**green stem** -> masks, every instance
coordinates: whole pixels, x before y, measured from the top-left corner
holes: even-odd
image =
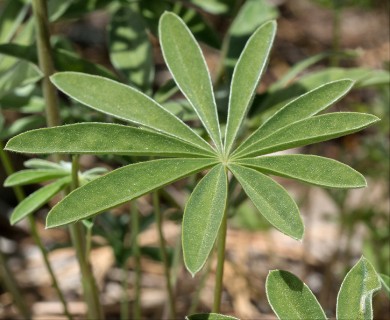
[[[225,248],[227,228],[227,213],[225,209],[223,220],[220,227],[218,238],[217,253],[217,267],[215,283],[213,309],[211,310],[215,313],[219,313],[220,311],[221,300],[223,287],[224,259],[225,261]]]
[[[77,258],[79,263],[81,274],[84,297],[88,307],[88,319],[104,319],[103,311],[99,299],[98,289],[96,283],[89,260],[86,256],[86,240],[85,231],[82,223],[78,222],[70,225],[69,228],[74,248],[75,248]],[[77,156],[72,156],[72,190],[75,190],[79,186],[78,173],[79,165]]]
[[[4,286],[8,292],[10,292],[14,300],[14,302],[21,316],[26,319],[31,319],[31,315],[25,303],[25,300],[22,295],[20,291],[16,281],[11,271],[10,271],[6,262],[6,258],[0,250],[0,278]]]
[[[47,12],[47,0],[33,0],[32,3],[33,13],[35,18],[36,28],[37,47],[39,66],[43,74],[42,85],[43,95],[45,100],[46,108],[45,108],[48,127],[57,126],[61,124],[58,105],[58,99],[56,91],[49,78],[55,72],[51,48]]]
[[[38,247],[40,251],[44,261],[45,266],[50,275],[52,282],[52,284],[63,306],[64,313],[68,319],[73,319],[69,311],[63,294],[59,286],[58,282],[48,258],[48,253],[41,240],[35,223],[34,217],[29,214],[28,218],[30,230],[33,240]],[[8,155],[3,149],[4,147],[2,141],[0,141],[0,155],[1,161],[5,169],[5,171],[8,176],[14,173],[15,171]],[[25,195],[22,188],[19,186],[14,186],[13,190],[19,203],[25,199]]]
[[[339,66],[340,61],[340,57],[339,53],[340,49],[341,31],[341,17],[342,5],[340,0],[333,0],[333,28],[332,45],[332,49],[333,53],[331,57],[331,61],[330,62],[331,66],[335,67]]]
[[[138,241],[139,231],[140,233],[140,227],[139,214],[137,204],[135,200],[131,202],[132,224],[132,247],[133,255],[135,259],[135,281],[134,285],[135,289],[135,298],[133,310],[133,319],[141,319],[141,274],[142,276],[141,267],[141,253]]]
[[[226,240],[227,230],[227,215],[228,199],[226,199],[226,203],[223,217],[220,228],[218,233],[217,256],[217,266],[215,283],[213,308],[212,310],[215,314],[220,312],[221,301],[223,288],[223,275],[224,271],[225,251]],[[227,176],[227,171],[226,174]]]
[[[161,215],[159,196],[156,190],[153,194],[153,205],[155,213],[157,226],[159,237],[160,252],[164,267],[164,272],[166,284],[167,293],[168,293],[169,310],[170,312],[168,318],[172,319],[176,318],[176,309],[173,291],[171,282],[170,273],[170,269],[169,264],[168,257],[165,245],[165,241],[162,228],[162,213]]]
[[[50,77],[54,72],[54,66],[50,41],[46,0],[33,0],[32,4],[36,25],[37,43],[38,57],[40,69],[43,73],[42,87],[46,108],[46,119],[48,127],[60,125],[60,119],[57,93],[55,88],[50,81]],[[83,227],[79,222],[69,227],[73,243],[79,263],[82,276],[82,281],[84,294],[88,307],[88,315],[90,319],[103,319],[103,312],[99,302],[97,286],[88,260],[86,257],[85,234]],[[75,156],[72,161],[72,186],[74,190],[78,186],[78,162]],[[60,156],[56,156],[56,161],[60,161]]]

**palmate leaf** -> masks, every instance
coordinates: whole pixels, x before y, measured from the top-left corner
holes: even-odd
[[[292,155],[265,156],[257,158],[237,160],[237,163],[253,168],[267,174],[271,174],[294,179],[315,185],[334,188],[357,188],[366,187],[366,183],[365,179],[359,172],[344,164],[335,160],[312,155],[303,155],[296,154]]]
[[[280,320],[300,319],[321,320],[326,320],[327,318],[323,310],[311,290],[301,280],[291,273],[283,270],[273,270],[268,274],[266,282],[266,290],[267,298],[274,312]]]
[[[295,122],[303,120],[319,113],[329,107],[345,95],[352,87],[353,83],[351,80],[346,79],[325,84],[305,94],[300,96],[289,103],[271,117],[248,138],[242,143],[238,147],[235,151],[235,154],[273,133]]]
[[[26,170],[22,170],[15,173],[11,175],[5,180],[4,185],[6,187],[10,187],[19,185],[23,185],[37,183],[52,180],[58,178],[64,177],[70,175],[70,171],[62,169],[28,169]]]
[[[81,187],[75,190],[66,197],[51,210],[47,218],[46,225],[49,228],[58,226],[78,221],[92,216],[96,214],[124,203],[157,189],[165,185],[194,173],[198,172],[214,165],[217,161],[210,159],[178,159],[165,159],[143,162],[129,165],[115,170],[106,175],[96,179]]]
[[[346,112],[339,112],[316,116],[293,123],[258,141],[234,155],[235,158],[251,157],[302,146],[328,140],[359,131],[378,121],[379,118],[369,114]]]
[[[254,33],[249,40],[238,61],[234,70],[230,92],[229,105],[224,147],[225,149],[225,154],[229,154],[235,139],[252,101],[261,76],[268,60],[268,56],[273,43],[276,31],[276,22],[273,21],[265,24]]]
[[[265,175],[255,170],[234,164],[230,164],[229,167],[230,170],[241,184],[245,192],[259,211],[271,224],[282,232],[295,239],[302,239],[304,231],[303,223],[299,213],[299,209],[293,200],[284,188]]]
[[[225,210],[227,195],[227,178],[224,166],[220,164],[212,169],[198,184],[192,193],[188,201],[185,209],[183,218],[182,235],[184,261],[187,268],[193,275],[199,271],[203,266],[207,259],[213,246],[219,230]]]
[[[156,130],[185,141],[189,142],[206,150],[212,150],[212,147],[179,119],[167,111],[146,95],[133,88],[105,78],[80,73],[70,72],[56,73],[51,78],[52,82],[62,91],[76,100],[94,109],[115,117],[124,120]]]
[[[154,156],[204,157],[212,157],[213,153],[205,150],[192,144],[168,136],[142,129],[113,124],[93,123],[81,123],[51,128],[40,129],[29,131],[10,139],[6,146],[6,150],[26,153],[43,154],[61,153],[80,154],[115,154],[119,155]]]
[[[50,200],[55,195],[69,185],[71,181],[71,177],[69,175],[43,187],[31,194],[16,206],[11,216],[10,221],[11,224],[14,224],[20,221],[30,214],[36,211]]]
[[[193,107],[213,141],[219,150],[222,150],[221,136],[216,106],[210,76],[207,66],[200,48],[195,39],[186,25],[179,17],[172,13],[164,13],[160,20],[159,31],[159,36],[164,59],[176,83]]]
[[[368,260],[362,257],[349,272],[344,279],[339,291],[337,299],[336,315],[338,320],[356,319],[357,320],[368,320],[373,318],[372,299],[373,293],[381,289],[381,284],[380,279],[374,268]]]
[[[176,158],[150,161],[125,166],[88,183],[71,193],[52,209],[47,218],[47,227],[54,227],[84,219],[124,203],[187,176],[215,166],[195,188],[187,206],[183,223],[183,244],[185,261],[190,272],[196,273],[203,265],[215,240],[226,203],[226,168],[232,172],[256,207],[276,228],[295,239],[302,239],[304,228],[297,205],[284,189],[265,174],[276,174],[327,187],[361,187],[365,185],[364,178],[352,169],[336,161],[313,156],[297,156],[250,158],[272,152],[323,141],[361,130],[379,119],[371,115],[354,113],[340,113],[317,115],[343,96],[352,87],[352,80],[342,80],[328,83],[292,101],[272,117],[236,150],[234,144],[266,63],[276,27],[274,22],[267,23],[257,30],[243,51],[235,72],[231,90],[229,113],[225,139],[226,153],[222,155],[223,149],[215,101],[209,74],[201,50],[183,21],[172,13],[165,13],[160,20],[160,41],[166,62],[176,82],[193,107],[207,131],[216,148],[209,144],[175,116],[146,95],[135,89],[105,78],[72,72],[59,73],[50,78],[57,87],[72,98],[96,110],[143,127],[142,129],[112,124],[80,124],[33,131],[11,140],[7,147],[15,151],[37,153],[56,152],[168,156]],[[167,95],[163,94],[162,102],[174,92],[168,90]],[[166,6],[161,2],[152,2],[158,6]],[[250,25],[251,29],[256,22],[254,18]]]

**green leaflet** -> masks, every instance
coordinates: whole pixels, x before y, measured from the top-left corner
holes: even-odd
[[[14,65],[6,71],[0,73],[0,98],[9,92],[18,87],[24,86],[28,84],[34,83],[41,79],[42,74],[38,67],[33,64],[26,61],[21,60]]]
[[[304,231],[303,223],[297,206],[285,189],[270,178],[255,170],[234,164],[229,164],[229,169],[234,175],[240,183],[248,196],[263,216],[273,225],[282,232],[290,236],[295,239],[302,239]]]
[[[20,221],[27,216],[37,210],[45,204],[55,195],[69,185],[71,181],[71,177],[70,176],[63,178],[56,181],[39,189],[35,192],[31,194],[16,206],[10,218],[10,221],[12,225]]]
[[[156,156],[208,157],[212,157],[213,153],[197,147],[192,144],[168,136],[142,129],[113,124],[93,123],[81,123],[51,128],[39,129],[26,132],[11,139],[6,146],[7,150],[26,153],[39,154],[65,153],[76,154],[109,154],[132,155],[145,156],[149,155]]]
[[[27,14],[29,10],[29,3],[24,0],[10,0],[2,2],[2,10],[0,13],[0,43],[5,43],[10,42],[18,28]]]
[[[262,74],[268,61],[268,57],[272,46],[276,31],[276,22],[273,21],[265,24],[256,31],[251,37],[247,43],[238,61],[234,70],[231,85],[229,103],[229,107],[225,138],[225,154],[229,154],[242,123],[253,100],[253,98]]]
[[[228,76],[229,78],[232,73],[233,68],[244,47],[247,40],[256,29],[264,23],[270,20],[276,19],[278,15],[277,9],[266,0],[252,0],[244,2],[230,27],[225,39],[225,43],[227,43],[227,54],[224,62]]]
[[[21,170],[11,175],[5,180],[4,185],[6,187],[10,187],[18,185],[23,185],[37,183],[54,179],[59,178],[66,176],[70,174],[70,172],[63,169],[29,169],[25,170]]]
[[[272,134],[235,154],[235,158],[251,157],[311,144],[328,140],[352,133],[363,129],[380,120],[376,117],[369,114],[346,112],[339,112],[316,116],[299,121],[286,126]]]
[[[220,314],[214,313],[203,313],[201,314],[195,314],[188,316],[186,316],[186,320],[240,320],[237,318],[232,316],[228,316]]]
[[[237,160],[237,164],[248,166],[267,174],[273,174],[279,176],[290,178],[316,185],[325,187],[338,188],[358,188],[366,186],[365,178],[359,172],[344,164],[335,160],[312,155],[305,155],[296,154],[292,155],[266,156],[257,158]]]
[[[113,64],[116,68],[124,77],[128,81],[144,92],[146,92],[151,89],[154,73],[154,68],[152,48],[146,29],[145,23],[141,15],[130,6],[122,6],[113,14],[109,28],[110,52],[110,58]]]
[[[56,73],[51,78],[52,82],[62,91],[76,100],[94,109],[124,120],[147,127],[151,128],[182,140],[189,142],[206,150],[212,150],[210,146],[192,130],[179,119],[164,109],[154,101],[144,94],[137,90],[109,79],[80,73],[70,72]]]
[[[57,71],[72,71],[98,75],[113,79],[117,77],[114,74],[106,68],[101,65],[93,63],[90,61],[82,58],[74,52],[68,51],[61,48],[53,48],[53,58],[55,67]],[[35,45],[25,45],[12,43],[0,44],[0,53],[7,55],[11,57],[29,61],[34,64],[38,64],[37,50]]]
[[[278,130],[298,121],[308,118],[326,109],[343,97],[352,87],[353,83],[351,80],[338,80],[340,81],[331,82],[321,86],[305,94],[300,96],[289,103],[271,117],[237,148],[235,152],[239,153],[242,150],[264,138]]]
[[[279,270],[274,270],[269,272],[266,282],[266,290],[267,298],[274,312],[280,320],[301,319],[308,319],[312,320],[319,319],[328,319],[311,290],[298,278],[290,272]]]
[[[209,159],[163,159],[144,162],[133,164],[120,168],[92,181],[81,187],[75,190],[66,197],[50,211],[45,225],[49,228],[67,224],[90,217],[96,214],[114,207],[129,201],[159,188],[174,181],[212,166],[216,161]]]
[[[353,319],[357,320],[361,319],[367,320],[373,318],[372,301],[372,297],[374,292],[378,291],[381,287],[380,279],[377,274],[374,268],[368,260],[362,257],[349,272],[344,279],[338,294],[336,312],[338,320],[346,320]]]
[[[207,66],[200,48],[189,29],[179,17],[172,13],[164,13],[160,20],[159,29],[159,36],[164,59],[175,81],[180,89],[192,105],[210,136],[219,150],[222,150],[222,144],[217,112],[214,97],[211,81]]]
[[[213,246],[219,230],[225,210],[227,195],[227,178],[224,165],[220,164],[212,169],[197,185],[190,197],[186,206],[183,218],[182,234],[183,252],[185,265],[192,275],[196,273],[202,268],[208,257]]]
[[[57,163],[50,161],[42,159],[37,158],[33,158],[24,162],[24,166],[28,168],[35,169],[63,169],[64,167]]]

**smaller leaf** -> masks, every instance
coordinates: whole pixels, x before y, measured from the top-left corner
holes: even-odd
[[[185,320],[240,320],[237,318],[232,316],[228,316],[220,314],[214,313],[202,313],[200,314],[195,314],[188,316],[186,316]]]
[[[336,312],[338,320],[360,319],[364,320],[373,319],[372,298],[374,292],[378,291],[381,287],[380,279],[374,268],[368,260],[362,256],[360,260],[355,265],[348,273],[344,279],[338,294]]]
[[[185,159],[177,158],[175,159],[162,159],[143,162],[132,164],[115,170],[101,177],[96,179],[73,191],[60,202],[49,212],[46,223],[47,228],[59,226],[74,222],[91,217],[96,214],[120,205],[182,178],[210,167],[216,164],[216,161],[211,159]]]
[[[244,159],[237,161],[237,163],[251,167],[262,172],[275,175],[294,179],[316,185],[325,187],[338,188],[357,188],[366,187],[366,183],[365,179],[359,172],[344,164],[335,160],[312,155],[303,155],[296,154],[292,155],[268,156],[250,159]]]
[[[388,275],[382,274],[378,274],[380,278],[382,285],[382,287],[387,294],[390,299],[390,277]]]
[[[142,16],[131,6],[121,6],[113,15],[109,26],[110,54],[110,58],[113,64],[120,73],[132,84],[144,92],[148,91],[151,87],[154,74],[154,68],[152,47],[146,30],[146,26]]]
[[[30,116],[26,116],[18,119],[13,122],[0,133],[0,139],[4,140],[14,136],[21,133],[22,132],[29,130],[35,129],[39,127],[44,126],[46,122],[44,117],[41,115],[32,115]]]
[[[293,274],[289,272],[281,270],[273,270],[268,274],[266,282],[266,292],[267,298],[274,312],[280,320],[301,319],[308,319],[312,320],[319,319],[327,319],[326,315],[311,290],[298,278]]]
[[[34,159],[30,159],[24,162],[24,166],[28,168],[35,169],[63,169],[63,168],[60,164],[50,161],[42,159],[36,158],[32,158]]]
[[[249,1],[245,1],[241,7],[239,12],[230,27],[227,35],[225,41],[228,45],[226,57],[224,63],[227,68],[228,77],[231,75],[233,68],[247,41],[251,34],[260,26],[267,21],[276,19],[278,15],[278,12],[274,5],[272,5],[265,0],[254,0]]]
[[[26,61],[21,60],[5,72],[0,73],[0,98],[6,94],[14,89],[36,82],[42,78],[42,74],[38,67]]]
[[[180,89],[189,101],[198,115],[205,128],[219,150],[222,149],[221,135],[218,121],[218,117],[216,107],[211,80],[203,54],[193,35],[183,21],[175,14],[165,12],[160,20],[159,31],[159,36],[164,59],[175,81]]]
[[[352,88],[353,82],[347,79],[332,82],[322,85],[307,93],[300,96],[287,104],[272,116],[247,139],[237,148],[236,152],[246,148],[250,145],[259,141],[288,125],[301,120],[308,118],[325,110],[340,99]]]
[[[6,187],[10,187],[18,185],[23,185],[37,183],[63,177],[69,175],[71,172],[61,169],[29,169],[25,170],[21,170],[11,175],[5,180],[4,185]]]
[[[287,235],[295,239],[302,239],[304,231],[303,223],[297,206],[285,189],[270,178],[255,170],[234,164],[230,164],[229,168],[242,186],[245,192],[262,215],[275,227]]]
[[[51,77],[51,81],[62,91],[77,101],[86,105],[94,109],[122,120],[128,121],[138,125],[144,126],[188,142],[207,150],[213,150],[210,145],[189,127],[176,117],[143,93],[133,88],[106,78],[94,76],[86,74],[71,72],[57,73]]]
[[[316,116],[293,123],[258,141],[234,155],[241,158],[261,155],[292,148],[320,142],[343,136],[352,133],[359,131],[380,120],[379,118],[369,114],[346,112],[339,112]]]
[[[50,200],[55,195],[69,185],[71,181],[71,177],[65,177],[54,182],[39,189],[35,192],[31,194],[17,205],[14,210],[11,216],[10,221],[12,225],[20,221],[30,214],[33,213],[40,208]]]
[[[29,11],[29,3],[24,0],[9,0],[7,1],[3,1],[0,13],[0,43],[4,43],[8,42],[12,39],[23,20]]]
[[[78,154],[109,154],[132,155],[144,156],[148,155],[159,156],[189,156],[194,157],[198,156],[202,157],[213,156],[213,153],[202,149],[189,143],[176,139],[172,137],[147,130],[115,124],[95,123],[80,123],[68,125],[34,130],[23,133],[9,140],[6,146],[6,150],[17,152],[37,154],[65,153]]]
[[[276,31],[276,22],[269,22],[260,27],[251,37],[248,41],[235,67],[232,79],[230,93],[228,114],[225,138],[225,153],[229,154],[242,123],[252,102],[256,90],[262,74],[268,61],[268,56],[272,46]]]
[[[182,236],[184,261],[187,268],[193,276],[202,268],[208,257],[216,239],[223,217],[225,210],[227,194],[227,177],[223,165],[218,165],[213,168],[198,184],[192,193],[187,203],[184,213],[183,219]]]

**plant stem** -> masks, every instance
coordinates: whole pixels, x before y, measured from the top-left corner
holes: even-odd
[[[46,119],[48,127],[57,126],[61,124],[58,105],[58,99],[56,91],[49,78],[54,72],[54,66],[50,41],[47,13],[47,0],[33,0],[32,5],[36,26],[38,59],[40,68],[43,73],[42,88],[46,106],[45,110],[46,112]]]
[[[224,269],[225,253],[225,249],[227,230],[227,210],[229,201],[227,196],[224,213],[220,228],[218,233],[217,256],[217,267],[214,292],[214,299],[212,312],[216,313],[220,312],[221,301],[223,288],[223,277]],[[226,174],[227,176],[227,169],[225,169]]]
[[[40,251],[44,261],[45,266],[50,275],[52,282],[52,284],[63,306],[64,313],[68,319],[73,319],[69,311],[63,294],[59,286],[58,282],[48,258],[48,253],[41,240],[35,223],[34,217],[29,214],[28,218],[30,230],[33,240],[38,247]],[[8,154],[3,150],[4,146],[1,140],[0,142],[0,157],[6,173],[8,176],[14,173],[15,171]],[[14,186],[13,190],[17,199],[19,203],[25,199],[25,195],[22,188],[19,186]]]
[[[332,48],[333,54],[332,54],[330,63],[332,67],[336,67],[339,66],[340,58],[339,53],[340,49],[341,27],[341,18],[342,4],[340,0],[333,0],[333,29],[332,44]]]
[[[84,228],[82,223],[78,222],[69,226],[70,231],[73,244],[80,267],[84,295],[88,308],[88,319],[104,319],[104,315],[99,300],[98,290],[91,266],[86,256],[86,240]],[[79,166],[78,161],[78,156],[72,156],[72,190],[75,190],[79,186],[78,173]]]
[[[46,119],[48,127],[60,125],[60,119],[57,94],[55,88],[50,81],[50,77],[54,72],[54,66],[50,41],[47,13],[47,5],[46,0],[32,0],[32,6],[36,24],[37,44],[39,65],[44,76],[42,82],[42,86],[43,94],[46,106]],[[88,315],[90,319],[104,319],[103,313],[98,296],[98,292],[93,274],[87,258],[86,259],[85,233],[83,227],[79,222],[69,227],[73,243],[79,263],[82,276],[82,281],[84,294],[88,307]],[[73,189],[78,188],[78,162],[76,156],[72,160],[72,185]],[[56,161],[60,161],[60,156],[56,156]]]
[[[217,267],[214,294],[214,300],[213,307],[212,311],[215,313],[219,313],[220,311],[221,300],[223,287],[224,259],[225,261],[225,248],[227,228],[227,211],[225,208],[224,216],[220,227],[218,236],[217,255]]]
[[[8,292],[10,292],[14,300],[14,302],[21,316],[26,319],[31,319],[31,315],[25,303],[25,300],[22,295],[20,291],[16,281],[12,273],[7,266],[6,259],[1,250],[0,251],[0,278],[4,286]]]
[[[133,309],[133,319],[141,319],[141,274],[142,276],[141,267],[141,254],[138,239],[140,227],[138,207],[137,206],[136,200],[131,202],[132,224],[132,247],[133,255],[135,259],[135,281],[134,285],[135,289],[135,297]]]
[[[156,222],[158,230],[159,238],[160,251],[161,257],[163,261],[165,278],[166,282],[166,287],[168,295],[169,309],[169,314],[168,319],[176,319],[176,309],[173,291],[171,283],[170,270],[167,252],[165,246],[165,240],[163,235],[162,224],[162,217],[160,207],[159,196],[157,191],[152,193],[153,199],[153,205],[155,213],[156,218]]]

